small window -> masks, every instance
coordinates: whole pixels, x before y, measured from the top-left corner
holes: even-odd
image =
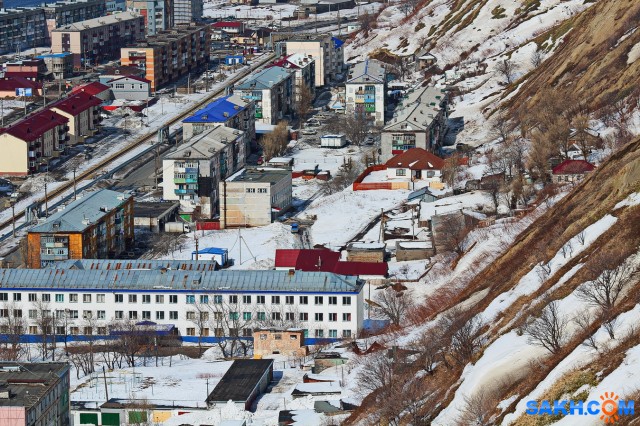
[[[351,336],[351,330],[343,330],[342,335],[343,338],[350,338]]]
[[[129,319],[136,320],[134,319],[138,319],[138,315],[137,311],[129,311]]]
[[[263,304],[267,303],[265,301],[266,297],[262,295],[258,295],[260,296],[257,296],[257,304]]]
[[[246,188],[246,193],[255,193],[256,191],[256,189],[254,188]]]
[[[328,314],[329,316],[329,321],[332,322],[333,322],[337,321],[337,313],[330,313]]]
[[[155,303],[158,304],[163,304],[164,302],[164,295],[156,295],[155,298]]]
[[[285,303],[288,305],[293,305],[294,303],[294,296],[285,296]]]
[[[267,338],[267,334],[260,334],[260,340],[266,340]]]
[[[114,297],[115,303],[123,303],[124,299],[123,295],[121,294],[114,294]]]
[[[406,176],[406,169],[396,169],[396,176]]]
[[[106,319],[106,312],[103,310],[98,310],[97,313],[97,319],[102,320]]]
[[[195,304],[195,295],[186,295],[186,303],[189,304]]]
[[[351,304],[351,297],[349,296],[343,296],[342,300],[342,304],[346,306],[350,306]]]
[[[149,311],[142,311],[142,319],[145,320],[150,320],[151,318],[151,312]]]
[[[115,318],[118,319],[123,319],[124,317],[124,311],[115,311]]]
[[[51,299],[50,294],[46,293],[45,293],[41,295],[41,300],[44,302],[50,302]]]
[[[55,294],[55,302],[58,303],[63,303],[64,301],[64,294]]]
[[[249,304],[253,303],[250,301],[252,300],[251,295],[244,295],[243,298],[243,304]]]
[[[29,302],[33,302],[37,301],[37,294],[35,293],[29,293],[28,296],[28,300]]]
[[[308,313],[301,312],[300,314],[299,312],[299,320],[302,321],[308,321]]]
[[[96,297],[96,302],[99,303],[105,303],[105,294],[97,294]]]
[[[209,299],[208,295],[200,295],[199,299],[201,304],[207,304],[209,303]]]
[[[8,293],[0,293],[0,301],[8,301]]]
[[[280,304],[280,296],[272,296],[271,299],[271,303],[274,304]]]
[[[170,311],[169,314],[169,319],[173,320],[177,320],[178,318],[178,311]]]
[[[343,313],[343,320],[344,322],[348,322],[351,321],[351,313]]]
[[[331,338],[337,338],[337,330],[329,330],[328,337]]]
[[[214,295],[214,303],[217,304],[222,304],[223,302],[223,296],[221,295]]]
[[[274,337],[275,340],[282,340],[282,335],[280,334],[275,334]]]
[[[178,296],[176,295],[169,295],[169,303],[172,304],[177,304],[178,302]]]
[[[164,311],[156,311],[156,320],[164,320]]]
[[[298,336],[294,334],[290,335],[290,340],[298,340]]]
[[[257,312],[257,319],[260,321],[265,321],[266,319],[266,313],[264,312]]]
[[[314,304],[317,305],[323,305],[323,297],[321,296],[315,296],[314,299]]]
[[[300,300],[300,304],[303,305],[307,305],[308,303],[308,296],[301,296],[299,298]]]
[[[252,316],[251,313],[252,312],[243,312],[243,320],[246,321],[250,321]]]
[[[330,305],[337,305],[337,297],[335,296],[330,296],[328,299],[329,306]]]
[[[258,191],[256,192],[261,193],[267,193],[267,189],[265,188],[258,188]]]
[[[150,304],[151,302],[151,295],[142,295],[142,303],[145,304]]]
[[[91,303],[91,294],[83,294],[83,303]]]
[[[315,321],[318,322],[322,322],[323,320],[323,313],[315,313]]]
[[[69,295],[70,303],[77,303],[78,301],[78,294],[71,294]]]
[[[128,302],[131,303],[137,303],[137,295],[133,294],[129,294],[131,295],[128,295]]]
[[[232,304],[237,304],[238,302],[238,296],[236,295],[230,295],[229,298],[229,303]]]

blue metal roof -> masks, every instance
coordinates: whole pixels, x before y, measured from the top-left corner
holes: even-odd
[[[344,43],[343,41],[335,37],[332,37],[332,41],[334,42],[334,47],[337,48],[341,48]]]
[[[253,75],[251,78],[235,87],[239,90],[269,89],[276,84],[289,77],[291,73],[285,68],[276,66],[267,68]]]
[[[208,247],[210,248],[203,248],[198,250],[197,253],[200,254],[217,254],[219,255],[228,254],[228,250],[224,248]],[[196,254],[196,251],[193,251],[192,254]]]
[[[35,57],[39,59],[52,58],[59,58],[71,55],[73,54],[70,52],[62,52],[64,53],[59,53],[45,54],[37,56]]]
[[[188,118],[182,121],[185,123],[212,123],[225,122],[236,115],[245,110],[245,107],[240,106],[227,100],[231,96],[225,96],[214,101]]]
[[[46,269],[0,269],[0,290],[17,289],[15,290],[31,289],[45,291],[85,291],[89,292],[104,291],[139,291],[162,292],[172,291],[202,293],[267,292],[334,293],[358,293],[364,285],[357,277],[340,275],[326,272],[310,272],[296,271],[292,274],[288,271],[266,270],[257,271],[243,270],[203,271],[181,270],[68,270],[44,268]]]

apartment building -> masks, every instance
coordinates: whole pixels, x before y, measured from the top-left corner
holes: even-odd
[[[38,331],[33,304],[43,300],[56,317],[66,317],[66,328],[55,331],[72,339],[76,336],[90,335],[103,337],[109,333],[109,326],[120,321],[152,321],[175,330],[184,342],[215,342],[221,337],[235,336],[252,337],[254,328],[263,328],[276,326],[301,328],[307,344],[314,344],[318,339],[354,338],[363,327],[363,281],[356,278],[326,272],[222,270],[216,271],[198,266],[212,262],[179,261],[185,266],[171,267],[175,261],[147,261],[137,266],[141,262],[93,260],[62,261],[45,269],[0,269],[0,300],[13,304],[13,310],[6,315],[20,315],[26,323],[26,339],[32,338]]]
[[[133,206],[133,196],[109,190],[103,189],[91,193],[70,203],[63,209],[50,216],[43,222],[29,229],[27,239],[28,252],[27,267],[37,269],[58,261],[70,259],[101,258],[108,258],[116,256],[132,246],[134,241]]]
[[[74,57],[72,53],[68,52],[63,53],[39,55],[36,58],[43,60],[47,71],[47,74],[52,75],[53,79],[58,80],[67,79],[73,75],[74,65]]]
[[[291,171],[287,170],[267,169],[246,169],[220,183],[220,228],[247,226],[264,226],[272,223],[276,215],[287,210],[292,205],[292,182]]]
[[[243,132],[244,141],[246,146],[245,151],[248,153],[250,149],[251,143],[255,141],[256,136],[255,125],[255,107],[253,101],[244,99],[237,95],[228,95],[212,102],[182,122],[183,134],[183,140],[189,140],[194,136],[220,125],[239,130]]]
[[[320,87],[324,86],[330,81],[335,79],[339,73],[343,73],[344,63],[343,41],[329,35],[323,36],[311,36],[294,38],[285,42],[285,47],[287,55],[300,54],[314,59],[315,63],[315,86]]]
[[[134,12],[144,17],[146,29],[148,35],[155,35],[162,31],[170,30],[174,25],[174,0],[127,0],[126,5],[127,10]]]
[[[203,16],[203,0],[174,0],[174,24],[187,24],[201,21]]]
[[[42,6],[44,10],[47,27],[47,36],[51,41],[51,31],[56,28],[78,22],[105,16],[107,12],[106,4],[105,0],[62,0],[57,2],[45,3]]]
[[[127,9],[126,4],[126,0],[106,0],[106,3],[107,13],[114,13],[124,11],[128,10]]]
[[[41,8],[28,7],[30,8],[6,9],[0,9],[0,54],[13,53],[18,49],[22,50],[47,45],[47,28],[44,10]]]
[[[247,100],[253,101],[255,105],[255,118],[256,122],[268,124],[276,124],[287,116],[292,114],[295,110],[294,101],[294,76],[293,72],[281,67],[274,66],[263,70],[253,75],[247,80],[235,86],[234,93],[240,97]]]
[[[442,89],[431,87],[421,87],[419,88],[411,89],[405,98],[401,100],[397,107],[393,118],[386,124],[381,133],[381,159],[386,162],[392,157],[411,148],[421,148],[432,151],[436,150],[441,144],[445,133],[448,114],[448,94]]]
[[[203,67],[208,63],[210,55],[210,27],[194,25],[177,25],[173,30],[160,32],[156,35],[147,37],[146,41],[121,49],[121,66],[135,66],[146,69],[145,78],[151,82],[153,91],[164,85],[169,83],[190,72]]]
[[[42,59],[34,58],[36,59],[29,59],[17,60],[5,63],[4,67],[5,69],[5,77],[22,77],[34,81],[43,81],[47,76],[47,69],[46,65]]]
[[[210,218],[217,212],[219,203],[219,195],[218,188],[220,181],[235,173],[245,166],[246,153],[243,132],[238,130],[219,125],[188,140],[175,151],[166,155],[163,160],[163,200],[178,200],[180,204],[180,216],[192,220],[199,218]]]
[[[65,98],[56,102],[49,107],[51,110],[68,119],[68,125],[69,145],[75,145],[79,143],[84,143],[87,138],[97,134],[98,125],[101,119],[100,114],[100,107],[102,100],[88,93],[82,91],[78,91]]]
[[[78,68],[82,66],[91,66],[109,60],[118,58],[121,47],[132,44],[145,38],[144,18],[131,12],[122,12],[106,16],[78,22],[60,27],[52,30],[51,37],[52,53],[70,52],[74,54],[74,66]]]
[[[3,154],[0,158],[0,176],[23,176],[47,169],[49,161],[54,157],[58,157],[65,149],[68,139],[67,131],[69,119],[51,110],[46,109],[29,116],[0,131],[0,142]]]
[[[292,70],[294,74],[294,96],[296,104],[300,102],[302,90],[305,88],[311,91],[311,95],[315,96],[315,60],[310,56],[304,55],[300,53],[296,53],[275,61],[273,65]]]
[[[372,121],[377,125],[384,125],[384,120],[386,89],[386,72],[384,66],[379,62],[375,60],[365,60],[350,67],[348,76],[345,84],[346,94],[346,113],[366,118]]]
[[[0,387],[3,395],[0,399],[0,420],[2,424],[14,426],[51,425],[70,425],[69,409],[70,370],[72,366],[68,363],[42,362],[36,363],[14,362],[0,362]]]

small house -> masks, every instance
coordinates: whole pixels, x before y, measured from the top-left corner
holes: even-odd
[[[584,178],[586,174],[591,172],[596,169],[594,165],[584,160],[577,160],[567,159],[552,169],[553,181],[558,183],[569,182],[578,182]]]
[[[192,260],[201,260],[215,261],[221,266],[225,266],[229,261],[228,254],[228,250],[224,248],[209,247],[207,248],[203,248],[196,251],[192,251]]]
[[[442,173],[445,163],[443,159],[424,149],[420,148],[411,148],[401,153],[396,155],[386,162],[388,179],[392,179],[405,178],[411,180],[421,180],[431,182],[441,182]]]
[[[434,55],[430,53],[425,53],[427,54],[422,55],[417,58],[417,66],[418,70],[421,70],[426,69],[436,64],[437,60],[437,59]]]
[[[173,221],[175,218],[180,205],[178,202],[165,202],[136,202],[134,205],[134,227],[140,229],[145,229],[158,234],[164,227],[164,223]]]
[[[254,356],[261,357],[266,355],[279,354],[294,357],[303,357],[307,355],[308,351],[304,341],[304,331],[301,329],[283,329],[272,328],[268,329],[256,329],[253,334],[254,344]]]
[[[232,365],[206,399],[208,409],[223,408],[231,401],[239,408],[245,410],[250,410],[251,406],[258,396],[264,393],[273,379],[273,360],[240,359],[234,361]]]
[[[398,241],[396,244],[396,261],[406,261],[427,259],[435,255],[435,252],[432,241]]]
[[[366,262],[381,263],[385,261],[385,252],[386,244],[384,243],[351,242],[347,247],[347,260],[351,262]]]

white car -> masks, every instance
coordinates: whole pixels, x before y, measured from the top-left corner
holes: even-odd
[[[303,134],[301,135],[313,135],[317,134],[317,131],[315,129],[309,128],[304,128],[306,129],[302,129],[301,133]]]
[[[305,124],[305,127],[321,127],[322,125],[322,124],[319,120],[315,119],[309,119],[311,120],[307,120]]]

